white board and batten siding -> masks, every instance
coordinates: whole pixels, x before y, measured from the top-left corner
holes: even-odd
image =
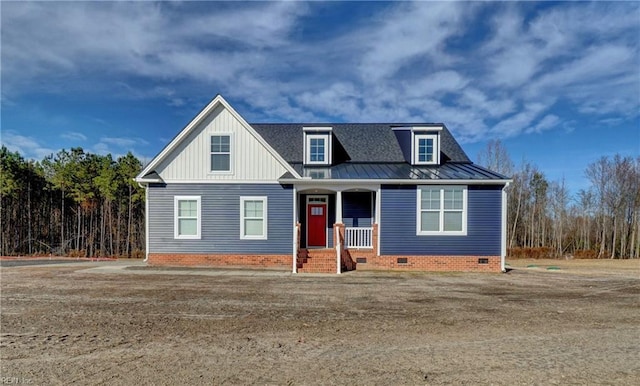
[[[222,181],[277,181],[287,170],[240,121],[233,116],[223,105],[219,105],[190,132],[172,152],[169,156],[158,165],[156,171],[165,182]],[[211,172],[211,139],[211,135],[231,135],[231,172]]]

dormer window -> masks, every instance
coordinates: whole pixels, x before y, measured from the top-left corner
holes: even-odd
[[[435,126],[431,127],[411,127],[411,153],[411,160],[413,165],[436,165],[440,163],[440,132],[443,128],[440,126]]]
[[[423,126],[411,126],[393,127],[392,129],[398,141],[405,160],[412,165],[436,165],[440,164],[440,134],[444,126],[436,124],[431,124]]]
[[[420,165],[423,164],[433,164],[437,163],[438,145],[438,136],[435,134],[416,134],[414,138],[414,158],[415,156],[414,164]]]
[[[315,128],[303,128],[305,140],[304,147],[304,161],[305,165],[331,165],[331,140],[332,132],[330,127],[319,127]]]
[[[326,143],[327,138],[324,136],[312,135],[308,135],[309,147],[309,158],[308,163],[320,163],[325,164],[328,157],[328,147]]]

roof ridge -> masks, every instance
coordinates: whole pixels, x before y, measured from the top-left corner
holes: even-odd
[[[400,126],[431,125],[445,125],[441,122],[249,122],[250,125],[298,125],[307,126],[318,125],[322,126],[335,125],[369,125]]]

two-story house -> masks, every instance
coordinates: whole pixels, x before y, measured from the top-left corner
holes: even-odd
[[[506,186],[511,182],[508,178],[472,163],[444,124],[425,123],[333,124],[248,124],[221,96],[217,96],[146,166],[136,179],[146,190],[147,263],[152,265],[229,266],[289,269],[295,272],[319,272],[336,273],[356,269],[382,270],[503,271],[506,251]]]

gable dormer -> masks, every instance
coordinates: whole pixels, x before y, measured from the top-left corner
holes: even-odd
[[[303,151],[304,165],[317,166],[332,165],[332,146],[333,138],[332,127],[303,127],[304,139],[304,149]]]
[[[413,165],[440,165],[440,160],[441,138],[440,134],[444,128],[440,125],[432,126],[393,127],[393,131],[397,138],[405,159],[409,163]]]
[[[439,130],[423,130],[426,128],[412,128],[412,165],[438,165],[440,162],[440,137],[439,133],[442,128],[440,126]]]

